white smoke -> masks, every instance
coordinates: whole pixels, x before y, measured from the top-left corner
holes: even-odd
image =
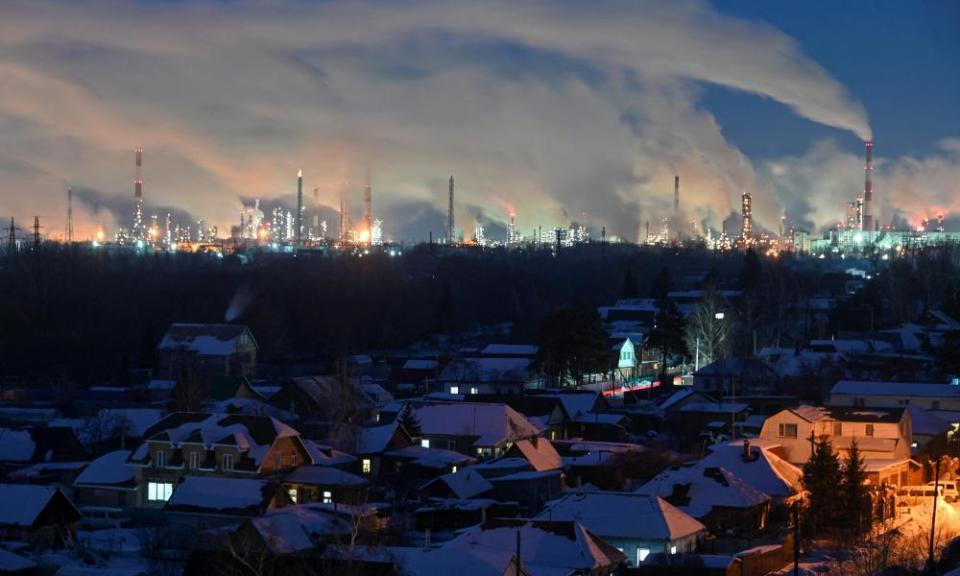
[[[239,318],[252,302],[254,297],[253,291],[247,286],[242,286],[236,291],[227,308],[224,319],[229,324]]]

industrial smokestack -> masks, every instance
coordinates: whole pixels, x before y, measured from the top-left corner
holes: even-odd
[[[873,167],[872,163],[873,149],[873,144],[872,140],[867,140],[865,144],[866,161],[865,166],[865,185],[863,201],[863,230],[870,231],[874,231],[874,219],[872,209],[872,198],[873,194],[872,183],[872,173]]]
[[[679,184],[680,180],[679,175],[675,175],[674,198],[674,216],[675,220],[679,217],[680,204],[680,189]]]
[[[454,177],[451,175],[449,179],[449,202],[448,206],[447,239],[449,244],[456,244],[455,230],[454,209]]]
[[[142,159],[143,149],[138,147],[135,151],[135,210],[132,229],[132,237],[136,240],[140,240],[144,238],[143,215],[143,190]]]
[[[68,206],[67,207],[67,224],[65,238],[68,244],[73,244],[73,223],[72,200],[72,188],[68,188],[67,195]]]
[[[368,168],[366,176],[366,182],[364,190],[365,213],[364,218],[364,224],[367,235],[367,242],[372,243],[373,228],[372,205],[372,199],[371,176],[369,168]]]
[[[346,199],[346,192],[347,194],[346,182],[343,182],[340,191],[339,240],[342,243],[346,241],[347,237],[346,226],[347,228]]]
[[[744,192],[742,195],[742,239],[746,241],[752,236],[752,195],[748,192]]]
[[[302,245],[303,223],[303,185],[302,170],[298,170],[297,199],[297,209],[295,221],[295,239],[297,247]]]

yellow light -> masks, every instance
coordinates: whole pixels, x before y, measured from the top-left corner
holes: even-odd
[[[96,233],[96,238],[98,242],[102,242],[104,239],[104,233],[102,229],[98,229]]]
[[[368,242],[370,239],[370,231],[365,229],[360,232],[358,237],[360,242]]]

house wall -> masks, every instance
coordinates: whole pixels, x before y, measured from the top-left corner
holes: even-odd
[[[948,397],[910,396],[863,395],[831,394],[830,401],[831,405],[842,406],[885,407],[894,406],[916,405],[928,410],[960,411],[960,397],[952,396]]]
[[[74,486],[74,491],[73,495],[75,503],[79,506],[127,507],[138,506],[138,491],[137,487],[131,488],[99,487],[86,486]]]
[[[912,438],[912,426],[907,412],[899,422],[862,422],[838,421],[825,418],[815,422],[810,422],[791,411],[785,410],[766,418],[760,434],[761,439],[781,443],[788,461],[795,464],[803,464],[809,459],[811,452],[811,431],[815,439],[825,435],[835,441],[838,438],[854,438],[897,439],[896,448],[892,451],[871,451],[865,446],[860,447],[864,458],[881,458],[900,459],[909,457]],[[798,433],[795,438],[780,435],[780,424],[796,424]],[[868,424],[873,426],[873,436],[867,435]]]

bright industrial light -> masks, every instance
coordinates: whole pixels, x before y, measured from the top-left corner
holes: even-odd
[[[723,320],[725,316],[726,315],[722,312],[719,312],[715,313],[715,319],[719,320]]]

